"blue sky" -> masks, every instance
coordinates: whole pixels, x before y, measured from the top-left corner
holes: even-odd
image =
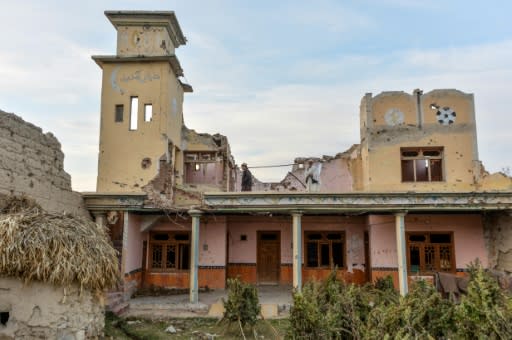
[[[104,10],[174,10],[189,42],[176,51],[189,82],[193,85],[195,92],[186,96],[184,110],[186,126],[201,132],[220,133],[228,136],[237,163],[246,162],[254,166],[290,163],[295,157],[331,155],[341,152],[359,141],[359,102],[364,93],[401,90],[411,93],[413,89],[455,88],[475,94],[480,157],[487,169],[494,172],[512,166],[509,102],[512,74],[512,26],[510,19],[512,4],[508,1],[417,1],[413,0],[347,1],[196,1],[12,1],[0,0],[0,20],[4,29],[0,54],[0,109],[14,113],[56,135],[65,151],[65,168],[72,176],[74,190],[93,191],[95,187],[98,141],[101,71],[89,57],[94,54],[115,54],[116,32],[103,14]],[[262,180],[280,180],[288,168],[252,171]]]

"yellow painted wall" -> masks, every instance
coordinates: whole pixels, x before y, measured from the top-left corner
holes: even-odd
[[[402,92],[385,92],[375,97],[364,96],[361,108],[361,121],[366,121],[366,126],[362,123],[362,141],[363,183],[365,191],[471,191],[475,189],[474,173],[478,158],[473,96],[454,90],[436,90],[419,96]],[[401,182],[401,157],[400,148],[407,147],[428,147],[426,146],[444,147],[443,170],[444,182]],[[456,112],[455,123],[448,125],[443,125],[437,122],[436,110],[430,108],[431,104],[443,107],[448,106]],[[393,110],[402,113],[393,115]]]
[[[181,139],[183,91],[168,62],[107,63],[103,65],[103,74],[100,137],[97,192],[126,192],[141,191],[141,187],[146,184],[157,175],[157,169],[160,157],[166,154],[169,141],[176,145],[180,145]],[[129,131],[130,117],[130,104],[132,96],[137,96],[139,100],[138,111],[138,129],[134,131]],[[115,123],[115,107],[118,103],[124,105],[124,118],[122,123]],[[151,122],[144,122],[144,104],[153,104],[153,117]],[[141,168],[141,163],[144,158],[150,158],[152,165],[146,169]]]
[[[145,26],[118,26],[117,47],[117,55],[122,56],[137,56],[141,55],[150,56],[155,56],[170,55],[174,53],[174,46],[165,27]]]

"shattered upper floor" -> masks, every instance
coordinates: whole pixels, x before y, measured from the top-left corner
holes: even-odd
[[[485,191],[512,191],[512,179],[503,173],[489,174],[479,160],[473,95],[452,89],[443,89],[424,93],[419,89],[410,94],[400,91],[383,92],[375,96],[367,94],[361,99],[360,114],[360,143],[333,157],[300,157],[295,159],[292,169],[281,182],[262,185],[263,189],[281,191],[307,191],[305,180],[305,172],[310,160],[321,165],[320,192],[458,192]]]

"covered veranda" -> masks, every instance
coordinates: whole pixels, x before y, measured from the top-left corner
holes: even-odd
[[[453,219],[452,224],[459,223],[461,218],[466,216],[480,225],[479,244],[483,244],[483,227],[481,217],[485,214],[512,209],[512,194],[495,192],[445,193],[345,193],[335,194],[313,193],[278,193],[260,192],[238,193],[204,193],[202,204],[180,209],[190,217],[190,265],[188,271],[189,303],[195,304],[199,303],[199,260],[201,252],[199,245],[201,225],[201,219],[207,216],[221,217],[234,215],[259,216],[288,216],[291,233],[291,283],[294,288],[300,290],[303,283],[304,238],[303,220],[310,216],[365,216],[369,220],[374,216],[386,216],[386,223],[392,223],[393,243],[397,248],[391,252],[393,270],[397,275],[397,285],[402,295],[408,292],[408,276],[406,220],[412,216],[419,216],[426,221],[434,220],[447,216]],[[131,213],[141,213],[146,214],[139,224],[140,230],[149,230],[157,215],[164,215],[162,210],[147,204],[145,195],[104,195],[97,193],[86,195],[86,205],[100,224],[109,210],[123,210],[127,216]],[[365,265],[365,271],[381,269],[378,265],[378,258],[370,257]],[[126,255],[129,251],[130,240],[125,239],[127,233],[123,233],[123,266],[126,267]],[[456,254],[460,258],[465,257],[464,242],[459,242],[457,249],[462,254]],[[463,225],[456,239],[469,233]],[[126,268],[122,270],[126,276],[128,272]]]

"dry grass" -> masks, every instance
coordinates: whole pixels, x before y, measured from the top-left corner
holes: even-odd
[[[100,227],[92,221],[66,214],[58,214],[45,212],[41,207],[31,200],[24,197],[9,197],[0,201],[0,275],[22,278],[25,282],[36,280],[51,283],[57,285],[67,285],[73,283],[79,283],[82,288],[93,290],[101,290],[116,285],[118,278],[118,263],[116,251],[110,243],[106,228]]]

